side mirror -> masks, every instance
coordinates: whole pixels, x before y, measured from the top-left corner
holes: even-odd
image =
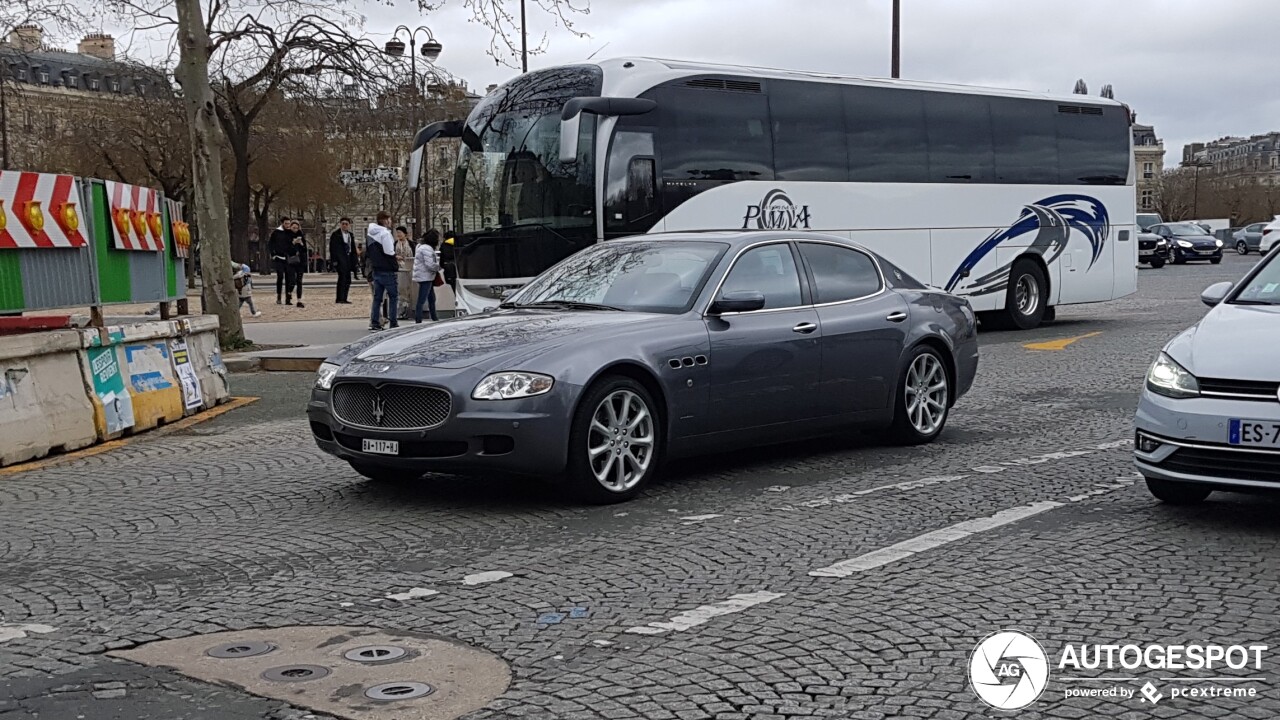
[[[1221,303],[1232,289],[1233,285],[1230,281],[1223,281],[1210,286],[1203,291],[1200,297],[1203,303],[1210,307],[1214,307]]]
[[[763,309],[765,305],[765,297],[760,291],[734,291],[722,294],[719,298],[712,302],[707,314],[716,315],[733,312],[750,312]]]

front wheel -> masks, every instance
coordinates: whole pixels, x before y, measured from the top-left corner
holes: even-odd
[[[933,441],[942,431],[948,418],[950,401],[949,378],[944,360],[938,351],[928,346],[919,346],[909,357],[899,379],[895,402],[895,412],[890,431],[891,438],[897,443],[908,445],[924,444]]]
[[[1214,265],[1220,264],[1222,262],[1222,258],[1220,257],[1215,257],[1217,258],[1212,258],[1210,259],[1210,263]]]
[[[1244,256],[1249,254],[1249,248],[1247,242],[1243,240],[1236,242],[1236,250],[1240,255]]]
[[[1165,259],[1162,257],[1156,256],[1151,259],[1150,264],[1152,268],[1157,269],[1164,267],[1165,263]]]
[[[1004,310],[990,315],[991,325],[998,329],[1018,329],[1025,330],[1037,328],[1044,320],[1048,299],[1048,283],[1044,272],[1040,265],[1030,260],[1022,259],[1015,262],[1011,268]]]
[[[1188,505],[1197,504],[1205,500],[1213,490],[1209,485],[1179,482],[1147,477],[1146,482],[1149,492],[1156,498],[1165,503],[1173,505]]]
[[[587,390],[576,411],[570,433],[567,464],[569,489],[581,500],[594,504],[607,504],[625,501],[637,495],[657,472],[661,457],[662,443],[657,405],[646,388],[634,379],[623,376],[609,376],[598,381]]]

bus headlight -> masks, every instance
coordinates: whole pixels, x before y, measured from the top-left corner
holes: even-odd
[[[1157,394],[1172,398],[1179,398],[1198,397],[1200,393],[1197,379],[1190,373],[1162,351],[1156,360],[1149,369],[1146,380],[1146,385],[1149,390]]]

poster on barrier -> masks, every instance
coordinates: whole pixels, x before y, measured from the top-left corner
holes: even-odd
[[[131,397],[125,388],[123,376],[113,347],[91,348],[87,350],[95,393],[103,408],[107,433],[114,434],[134,425],[134,421]]]
[[[181,388],[186,409],[191,410],[201,407],[203,403],[197,372],[191,361],[186,341],[182,338],[172,338],[170,342],[174,365]]]
[[[124,346],[129,373],[129,380],[134,392],[142,393],[169,389],[173,387],[164,371],[169,365],[168,349],[164,341],[137,344],[132,344]]]

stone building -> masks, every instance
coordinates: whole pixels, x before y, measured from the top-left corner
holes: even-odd
[[[1163,141],[1157,137],[1152,126],[1135,123],[1132,127],[1136,176],[1137,207],[1139,212],[1149,212],[1155,209],[1157,201],[1160,181],[1164,168],[1164,150]]]
[[[1280,131],[1246,137],[1227,136],[1207,143],[1192,143],[1184,146],[1182,165],[1187,166],[1198,166],[1210,170],[1214,176],[1224,178],[1243,178],[1269,185],[1280,185]]]

